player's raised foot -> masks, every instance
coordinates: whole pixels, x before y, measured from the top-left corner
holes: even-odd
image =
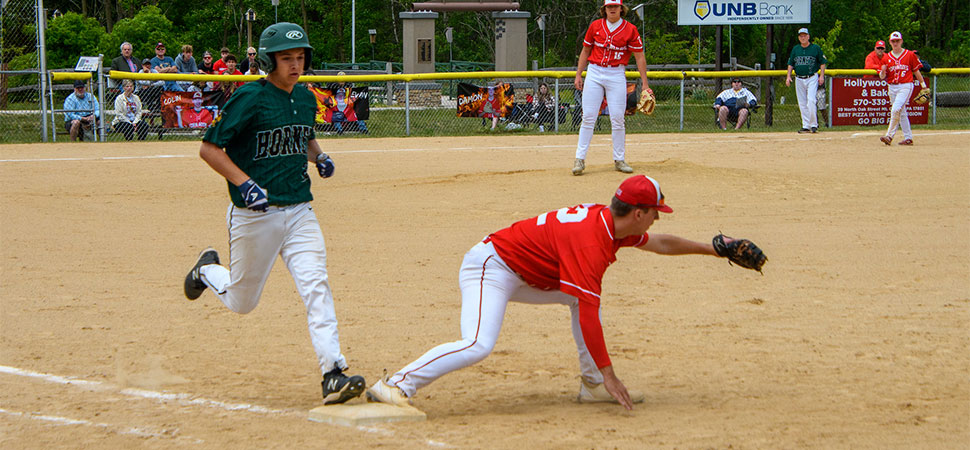
[[[905,139],[898,144],[898,145],[909,146],[915,145],[912,139]]]
[[[410,404],[410,400],[400,388],[388,384],[385,379],[380,380],[367,390],[366,399],[370,402],[378,402],[385,403],[397,406],[406,406]]]
[[[625,173],[633,173],[633,168],[627,164],[624,160],[616,160],[614,161],[615,165],[615,169],[618,171]]]
[[[881,138],[880,136],[880,141],[886,145],[891,145],[892,141],[892,138],[888,136],[882,136]]]
[[[806,128],[802,128],[797,132],[800,134],[810,133],[811,132],[810,129]]]
[[[220,263],[218,253],[212,248],[207,248],[201,252],[196,263],[186,276],[184,283],[184,292],[186,297],[190,300],[194,300],[198,298],[207,287],[201,278],[200,268],[206,265]]]
[[[587,381],[585,377],[581,377],[581,381],[580,390],[576,400],[580,403],[597,403],[606,402],[619,404],[619,402],[610,395],[603,383],[596,384]],[[633,403],[642,403],[646,400],[643,392],[635,390],[628,390],[629,397]]]
[[[322,383],[322,394],[325,405],[340,404],[359,396],[364,392],[366,385],[365,379],[361,376],[357,375],[347,377],[340,369],[335,369],[325,374]]]
[[[585,163],[583,159],[576,158],[574,165],[572,169],[572,173],[577,176],[582,174],[585,169]]]

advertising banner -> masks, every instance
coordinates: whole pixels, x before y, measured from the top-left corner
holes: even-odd
[[[316,98],[318,107],[316,118],[316,123],[333,123],[336,113],[340,122],[364,121],[369,119],[369,98],[367,86],[357,87],[348,87],[334,86],[330,88],[323,88],[313,87],[309,88]],[[339,118],[341,113],[343,117]]]
[[[787,0],[741,1],[696,0],[678,0],[678,25],[732,25],[782,23],[788,23],[807,24],[811,23],[811,0]]]
[[[890,105],[887,82],[872,78],[846,78],[832,77],[832,126],[846,125],[883,126],[888,125],[890,113]],[[910,124],[928,124],[928,104],[918,105],[912,102],[918,94],[919,89],[914,88],[906,108]]]
[[[164,128],[188,128],[203,129],[211,125],[214,117],[218,116],[219,109],[217,105],[222,96],[221,92],[200,92],[164,91],[161,96],[161,111]]]
[[[481,87],[467,83],[459,83],[457,91],[457,117],[504,117],[510,113],[514,106],[514,90],[510,83],[501,83],[494,86]]]

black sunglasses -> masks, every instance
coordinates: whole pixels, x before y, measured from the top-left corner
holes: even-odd
[[[248,55],[253,56],[257,55],[255,54],[257,53],[248,53]]]

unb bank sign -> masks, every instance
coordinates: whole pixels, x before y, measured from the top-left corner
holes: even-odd
[[[694,0],[678,0],[678,25],[732,25],[766,23],[811,23],[811,0],[785,0],[739,1]]]

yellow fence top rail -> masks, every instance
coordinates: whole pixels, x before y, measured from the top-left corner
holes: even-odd
[[[51,72],[51,77],[53,81],[76,80],[89,80],[91,77],[91,72]]]

